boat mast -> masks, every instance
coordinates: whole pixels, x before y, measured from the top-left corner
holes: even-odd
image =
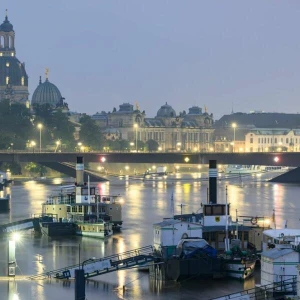
[[[238,212],[236,208],[236,239],[238,239],[238,217],[237,212]]]
[[[90,177],[88,174],[88,205],[89,203],[88,208],[88,214],[91,214],[91,207],[90,203],[91,205],[90,196]]]
[[[227,190],[227,185],[226,187],[226,193],[225,210],[226,221],[225,226],[225,251],[228,251],[229,249],[228,231],[228,202],[227,195],[228,197]]]

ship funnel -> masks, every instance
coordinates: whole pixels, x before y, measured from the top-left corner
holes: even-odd
[[[209,203],[213,204],[217,204],[217,174],[218,176],[217,167],[217,161],[215,160],[209,160]]]
[[[81,156],[77,157],[76,166],[76,184],[79,185],[83,185],[84,183],[84,167],[83,158],[84,157]]]

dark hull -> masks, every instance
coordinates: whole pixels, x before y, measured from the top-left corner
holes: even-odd
[[[0,198],[0,213],[3,212],[8,212],[10,209],[10,202],[9,198]]]
[[[69,223],[51,222],[45,222],[41,223],[41,231],[42,233],[51,237],[70,236],[72,236],[76,234],[76,225],[73,223]]]
[[[208,258],[183,259],[173,258],[166,261],[166,275],[168,279],[175,280],[177,281],[183,279],[187,278],[206,277],[211,277],[213,278],[223,276],[223,260],[219,258],[215,258],[207,259]]]

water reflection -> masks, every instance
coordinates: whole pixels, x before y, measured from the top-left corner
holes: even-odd
[[[124,198],[123,215],[124,226],[121,232],[106,240],[78,237],[58,239],[52,239],[45,236],[39,237],[32,236],[30,232],[24,232],[22,244],[18,245],[16,256],[18,260],[19,272],[28,275],[76,264],[91,257],[103,257],[116,253],[123,252],[151,244],[153,239],[152,224],[161,221],[163,217],[167,217],[171,215],[173,204],[177,214],[181,211],[180,204],[184,213],[197,212],[200,208],[200,203],[207,203],[208,182],[206,173],[196,173],[189,175],[178,173],[165,179],[156,179],[143,181],[126,177],[113,179],[109,182],[101,183],[98,186],[101,194],[120,194]],[[163,282],[159,276],[153,278],[146,273],[141,273],[133,269],[126,271],[121,271],[97,277],[87,282],[87,293],[88,299],[142,299],[176,299],[187,296],[202,299],[212,298],[211,291],[222,294],[254,287],[256,277],[243,283],[228,280],[208,281],[203,280],[182,282],[178,285],[172,282]],[[299,186],[268,183],[264,181],[264,174],[260,178],[256,177],[229,179],[218,180],[218,202],[225,203],[226,195],[226,185],[228,190],[228,200],[231,204],[231,211],[234,217],[236,208],[239,214],[252,215],[271,215],[274,208],[278,222],[289,219],[289,227],[299,227],[298,215],[300,211],[298,202]],[[23,219],[33,214],[39,214],[41,210],[41,203],[45,201],[46,197],[58,189],[60,182],[56,181],[58,185],[50,186],[42,182],[30,181],[25,183],[12,185],[12,208],[9,214],[1,214],[1,223]],[[32,299],[54,299],[59,298],[72,299],[74,295],[74,282],[63,283],[52,279],[48,281],[44,281],[38,284],[34,282],[18,282],[17,294],[21,300]],[[0,282],[0,290],[9,291],[9,298],[13,293],[13,287],[6,288],[7,283]],[[5,260],[0,261],[0,270],[5,268]],[[5,242],[0,240],[0,248],[6,247]],[[81,249],[81,256],[79,259],[79,244]],[[173,193],[173,203],[170,199]]]

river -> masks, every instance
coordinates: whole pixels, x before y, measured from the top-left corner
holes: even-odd
[[[60,238],[56,239],[45,236],[37,237],[33,235],[31,231],[22,232],[22,236],[16,247],[17,275],[25,276],[60,268],[78,263],[79,257],[79,244],[81,249],[81,261],[93,257],[99,258],[153,244],[153,238],[152,227],[153,223],[159,222],[165,217],[170,217],[172,209],[171,195],[173,194],[175,214],[180,214],[180,204],[184,213],[197,212],[201,203],[206,203],[208,186],[207,175],[203,173],[183,174],[178,173],[163,180],[142,180],[125,177],[121,178],[113,178],[110,182],[98,184],[101,194],[121,194],[124,199],[123,214],[124,223],[121,232],[114,235],[105,240],[101,240],[84,237]],[[259,273],[245,282],[241,282],[229,279],[207,280],[202,279],[188,280],[178,283],[171,282],[165,283],[150,277],[148,273],[140,272],[135,269],[130,269],[99,276],[87,281],[86,288],[86,296],[88,300],[99,299],[194,299],[208,299],[254,287],[255,283],[259,283]],[[288,228],[299,228],[299,199],[300,185],[270,183],[265,180],[275,175],[268,173],[261,176],[249,176],[226,179],[222,173],[218,184],[218,202],[225,203],[226,187],[228,191],[228,201],[231,205],[231,211],[234,217],[237,209],[238,215],[265,216],[271,216],[275,209],[276,224],[283,224],[284,220],[288,220]],[[19,300],[26,300],[37,299],[41,300],[74,299],[74,281],[64,282],[52,278],[41,281],[15,280],[8,281],[4,279],[7,261],[6,253],[7,245],[7,240],[3,238],[0,242],[1,251],[0,264],[0,299]],[[0,224],[23,219],[41,213],[41,204],[45,201],[46,197],[59,191],[59,186],[72,181],[57,178],[44,181],[35,181],[15,182],[11,188],[11,209],[9,213],[0,215]]]

